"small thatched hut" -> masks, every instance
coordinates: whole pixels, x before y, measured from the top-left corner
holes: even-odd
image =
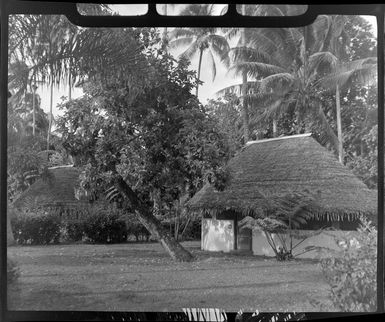
[[[51,211],[55,211],[63,219],[77,219],[84,208],[89,206],[88,198],[81,193],[81,189],[79,189],[79,170],[72,166],[59,166],[49,168],[47,173],[44,177],[37,180],[12,203],[11,207],[18,211],[22,211],[27,212],[37,208],[42,208]]]
[[[303,134],[248,142],[241,152],[229,161],[228,168],[230,177],[225,189],[217,192],[212,185],[207,184],[188,202],[189,211],[202,213],[202,249],[216,251],[251,250],[256,254],[267,254],[266,243],[261,245],[260,236],[256,236],[248,229],[238,230],[238,222],[242,217],[251,213],[262,213],[260,210],[268,206],[267,200],[272,196],[282,196],[292,193],[309,193],[313,195],[316,201],[313,212],[314,216],[313,220],[309,221],[304,229],[313,230],[327,225],[342,230],[356,230],[358,216],[363,215],[369,216],[372,221],[376,221],[377,205],[377,192],[369,189],[347,168],[339,163],[334,155],[320,144],[309,134]]]

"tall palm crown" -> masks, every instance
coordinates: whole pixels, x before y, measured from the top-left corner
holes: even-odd
[[[176,28],[169,33],[170,47],[172,49],[188,46],[187,49],[179,56],[185,57],[191,61],[196,55],[199,55],[197,74],[198,81],[200,79],[200,75],[203,56],[206,53],[205,57],[210,66],[210,67],[214,81],[216,74],[216,65],[214,57],[215,56],[219,57],[220,61],[224,59],[229,49],[229,45],[225,37],[219,34],[219,28]],[[180,15],[212,15],[214,12],[214,5],[201,5],[193,4],[190,5],[180,12]],[[198,95],[199,83],[196,89],[196,95]]]
[[[254,84],[254,89],[247,94],[250,103],[265,108],[261,119],[265,120],[277,117],[283,112],[294,109],[297,115],[298,130],[299,132],[305,118],[311,121],[316,120],[323,126],[325,138],[336,147],[338,143],[336,135],[329,125],[322,109],[322,103],[317,91],[320,78],[330,72],[337,62],[337,57],[328,51],[322,51],[323,45],[329,25],[328,16],[320,16],[312,25],[296,29],[291,28],[265,29],[250,30],[246,48],[234,52],[236,62],[229,68],[236,73],[247,72],[248,77],[257,80]]]
[[[243,135],[244,141],[248,141],[250,134],[250,130],[255,130],[253,132],[260,132],[256,130],[255,114],[258,113],[258,108],[250,100],[254,93],[259,91],[258,83],[255,82],[255,79],[260,79],[263,74],[253,79],[248,79],[248,69],[245,63],[250,62],[259,62],[264,64],[259,67],[266,68],[272,68],[273,66],[269,61],[271,55],[253,47],[254,34],[258,32],[257,29],[235,28],[224,28],[225,36],[230,40],[235,37],[239,37],[235,47],[231,48],[225,61],[229,72],[233,72],[237,76],[242,77],[242,83],[230,86],[218,92],[218,94],[235,93],[240,97],[240,111],[242,115],[243,123]],[[305,11],[306,6],[298,5],[266,5],[261,4],[257,5],[238,5],[237,10],[242,12],[243,15],[254,16],[291,16],[300,14]]]

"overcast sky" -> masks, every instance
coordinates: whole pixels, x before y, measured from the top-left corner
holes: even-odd
[[[240,79],[233,78],[233,75],[228,75],[225,68],[219,63],[217,63],[217,69],[215,81],[212,81],[212,76],[209,65],[203,59],[201,73],[201,80],[203,81],[203,85],[199,89],[199,98],[202,103],[206,103],[207,99],[214,98],[216,92],[228,86],[235,84],[240,83]],[[122,15],[139,15],[147,13],[147,5],[111,5],[111,7]],[[61,113],[57,108],[55,104],[59,103],[62,96],[68,96],[68,89],[64,86],[54,90],[54,103],[53,114],[57,115]],[[49,104],[50,98],[48,89],[41,86],[38,90],[42,100],[42,104],[41,106],[47,113],[49,110]],[[374,36],[376,34],[376,19],[372,16],[363,16],[372,24]],[[72,99],[82,95],[82,90],[76,87],[72,92]],[[198,65],[198,57],[194,58],[191,63],[191,68],[196,69]],[[178,12],[180,8],[175,9],[171,8],[167,8],[168,14],[173,14],[173,12]],[[223,6],[219,5],[216,12],[219,13]],[[159,5],[158,10],[161,11],[163,5]],[[172,54],[176,54],[175,52],[171,52]]]

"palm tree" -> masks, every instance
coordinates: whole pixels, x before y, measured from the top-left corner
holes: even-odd
[[[324,44],[324,49],[327,49],[334,53],[338,59],[337,64],[332,72],[321,79],[321,85],[328,89],[335,91],[336,111],[336,117],[338,141],[338,154],[340,163],[344,164],[343,135],[342,131],[341,110],[341,100],[340,98],[341,90],[348,88],[354,81],[358,81],[362,83],[367,83],[370,78],[376,73],[377,63],[376,57],[371,57],[359,59],[352,61],[348,61],[350,49],[349,48],[350,40],[344,29],[347,20],[347,16],[329,16],[330,22],[328,32]]]
[[[50,135],[52,125],[53,93],[54,84],[58,85],[68,77],[70,79],[75,76],[70,69],[70,63],[75,47],[75,31],[77,27],[72,25],[64,17],[51,15],[47,16],[16,16],[11,17],[10,30],[11,40],[10,62],[10,66],[20,65],[19,61],[23,61],[24,66],[23,69],[16,70],[13,74],[13,79],[18,79],[17,86],[13,83],[9,81],[9,87],[17,92],[12,98],[11,104],[20,101],[25,95],[30,84],[33,93],[37,82],[43,83],[50,87],[50,96],[49,129],[47,135],[47,150],[49,149]],[[16,40],[20,38],[24,40],[21,42]]]
[[[213,80],[215,79],[216,73],[216,66],[214,58],[214,55],[223,60],[229,49],[227,39],[218,33],[218,28],[176,28],[170,32],[169,37],[172,41],[170,43],[170,48],[173,49],[188,46],[188,47],[180,56],[187,58],[191,61],[198,53],[199,56],[197,74],[198,83],[196,89],[196,96],[198,96],[201,69],[203,54],[206,53],[207,60],[209,62]],[[193,4],[184,9],[179,15],[211,15],[213,12],[213,5],[197,5]]]
[[[377,67],[377,61],[375,57],[367,57],[369,58],[360,59],[350,62],[340,62],[335,68],[333,72],[326,76],[321,81],[323,86],[328,89],[335,91],[336,113],[338,137],[338,150],[339,160],[342,165],[344,162],[343,137],[342,129],[341,112],[341,91],[348,88],[356,81],[366,84],[371,82],[371,80],[376,73]]]
[[[259,90],[258,82],[252,81],[248,81],[248,70],[247,65],[243,65],[243,63],[258,61],[268,63],[269,56],[253,47],[253,40],[256,29],[250,29],[242,28],[240,29],[233,28],[229,29],[225,29],[226,35],[229,39],[240,36],[236,47],[230,49],[227,60],[226,60],[228,69],[238,76],[241,76],[242,80],[241,84],[228,87],[217,93],[222,94],[230,92],[237,92],[239,87],[239,93],[241,100],[240,104],[243,123],[243,132],[244,142],[249,141],[250,131],[250,118],[256,109],[252,107],[251,97]],[[240,5],[242,15],[257,16],[276,16],[295,15],[301,13],[303,10],[302,6],[274,5]],[[276,136],[277,130],[277,123],[275,118],[273,118],[273,135]],[[254,99],[254,103],[258,103]],[[261,78],[257,76],[256,79]]]
[[[317,82],[321,74],[331,71],[337,64],[337,58],[330,52],[321,50],[325,35],[324,31],[328,21],[326,16],[320,16],[313,25],[298,29],[285,28],[269,29],[264,28],[256,30],[250,34],[247,47],[235,54],[249,59],[235,59],[235,63],[228,70],[236,72],[247,71],[248,77],[257,80],[254,93],[249,97],[249,101],[259,104],[266,108],[260,120],[273,119],[290,109],[295,109],[297,116],[297,131],[301,131],[302,125],[305,118],[311,121],[317,119],[324,128],[324,139],[328,139],[336,148],[338,144],[338,139],[328,123],[322,108],[322,103],[317,90]]]

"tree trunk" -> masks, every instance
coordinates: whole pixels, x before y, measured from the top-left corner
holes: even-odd
[[[180,235],[181,240],[182,238],[183,237],[186,230],[190,222],[191,218],[190,216],[187,220],[187,222],[186,222],[182,232]]]
[[[273,119],[273,136],[274,138],[277,137],[277,120],[275,119]]]
[[[338,84],[336,87],[336,114],[337,124],[338,144],[338,148],[339,162],[344,165],[344,157],[343,144],[342,127],[341,116],[340,97],[340,90]]]
[[[52,125],[52,119],[53,101],[53,79],[51,79],[50,96],[50,106],[49,123],[47,137],[47,151],[49,150],[50,136],[51,129]],[[47,152],[47,158],[49,154]],[[52,72],[52,69],[51,70]]]
[[[200,77],[201,68],[203,52],[203,49],[200,49],[199,59],[198,66],[198,73],[197,77],[198,83],[196,87],[196,95],[198,98],[198,93]]]
[[[135,193],[123,179],[124,178],[120,178],[116,183],[116,187],[123,195],[123,196],[129,200],[132,208],[133,208],[138,219],[141,223],[161,244],[165,249],[170,256],[175,260],[180,261],[191,261],[194,259],[190,252],[185,249],[164,229],[159,221],[152,214],[147,208],[148,207],[144,206]]]
[[[10,246],[15,244],[15,241],[12,229],[11,222],[12,217],[15,215],[14,210],[14,208],[10,205],[8,206],[7,217],[7,246]]]
[[[242,74],[242,85],[241,94],[242,100],[241,98],[242,118],[243,128],[244,144],[246,144],[249,140],[249,135],[250,137],[249,130],[249,116],[247,102],[246,98],[247,92],[247,73],[244,71]]]
[[[165,51],[167,52],[168,38],[168,36],[167,27],[165,27],[163,32],[162,39],[162,44]],[[164,15],[167,16],[167,4],[164,4]]]
[[[34,86],[36,86],[34,83],[32,90],[33,90],[33,94],[32,96],[33,100],[32,105],[33,113],[32,117],[33,115],[33,127],[32,132],[33,136],[35,136],[36,120],[35,103],[36,91],[36,87]]]
[[[71,75],[72,63],[70,60],[69,65],[69,69],[68,84],[69,88],[68,93],[68,100],[71,101],[72,97],[72,84]]]
[[[247,102],[246,98],[247,92],[247,71],[245,70],[243,71],[242,72],[242,79],[241,98],[242,96],[241,102],[243,126],[244,145],[245,144],[249,141],[250,132],[249,134],[249,116]],[[242,46],[246,46],[245,30],[247,29],[243,28],[242,31],[241,35],[242,39],[241,38],[242,42],[241,41]],[[246,5],[242,5],[242,14],[245,15],[246,13]]]

